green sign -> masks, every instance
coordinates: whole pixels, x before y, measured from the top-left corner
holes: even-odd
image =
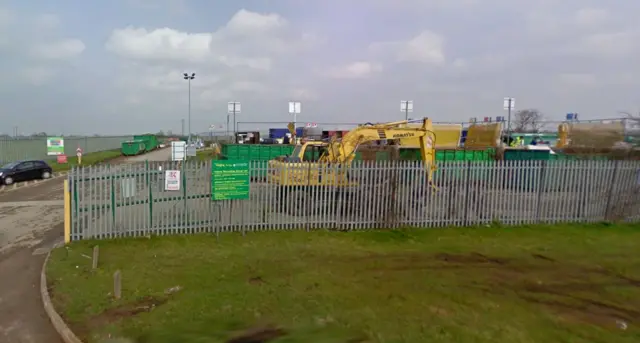
[[[64,138],[62,137],[48,137],[47,140],[47,155],[51,156],[60,155],[64,155]]]
[[[212,162],[212,200],[248,199],[249,195],[250,185],[249,162],[244,160],[217,160]]]

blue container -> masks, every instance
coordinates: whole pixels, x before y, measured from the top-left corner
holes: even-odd
[[[465,129],[464,131],[463,129],[461,133],[460,146],[464,146],[464,144],[466,141],[467,136],[468,132],[469,131]]]
[[[276,139],[280,139],[284,138],[287,133],[289,133],[289,132],[288,128],[270,128],[269,131],[269,138]]]
[[[269,138],[276,139],[280,139],[284,138],[285,135],[290,132],[288,128],[270,128],[269,131]],[[298,137],[302,137],[303,133],[304,127],[299,127],[297,128],[296,129],[296,134]]]

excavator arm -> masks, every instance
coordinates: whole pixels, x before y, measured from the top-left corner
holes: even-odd
[[[564,148],[568,145],[569,131],[569,125],[565,123],[563,123],[558,126],[558,139],[556,143],[556,147],[559,148]]]
[[[355,157],[355,153],[360,145],[368,142],[380,140],[389,140],[409,138],[418,138],[420,143],[421,157],[428,174],[428,180],[431,181],[433,173],[436,169],[435,162],[435,137],[431,120],[426,117],[420,127],[406,127],[407,121],[403,121],[380,124],[368,124],[362,125],[346,134],[339,143],[334,138],[327,148],[327,153],[323,156],[322,160],[326,162],[335,163],[350,163]]]

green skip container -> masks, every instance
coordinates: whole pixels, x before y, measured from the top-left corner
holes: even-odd
[[[221,144],[221,154],[223,159],[233,159],[254,161],[258,161],[259,169],[251,172],[251,176],[255,178],[265,177],[268,161],[280,156],[291,155],[295,147],[294,145],[271,144]],[[494,159],[495,149],[489,149],[481,150],[473,149],[444,149],[436,151],[436,161],[440,162],[445,161],[490,161]],[[420,151],[417,147],[409,149],[401,149],[399,153],[400,160],[420,161]],[[389,160],[389,154],[387,151],[376,152],[376,160]],[[362,160],[361,152],[356,152],[355,161]]]
[[[141,140],[129,140],[131,141],[126,141],[122,142],[121,147],[121,151],[123,155],[128,156],[133,156],[141,154],[145,152],[146,150],[146,146],[145,141]]]
[[[144,141],[145,145],[145,151],[148,152],[153,150],[157,148],[158,146],[158,140],[156,135],[150,134],[146,134],[148,135],[135,135],[132,140],[140,141]]]

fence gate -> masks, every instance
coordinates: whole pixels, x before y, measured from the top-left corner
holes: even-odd
[[[73,169],[69,176],[72,220],[71,240],[94,238],[108,238],[126,236],[141,236],[151,234],[190,233],[212,227],[214,211],[210,198],[210,163],[152,162],[109,166],[109,165]],[[167,170],[180,180],[179,189],[167,183]]]

